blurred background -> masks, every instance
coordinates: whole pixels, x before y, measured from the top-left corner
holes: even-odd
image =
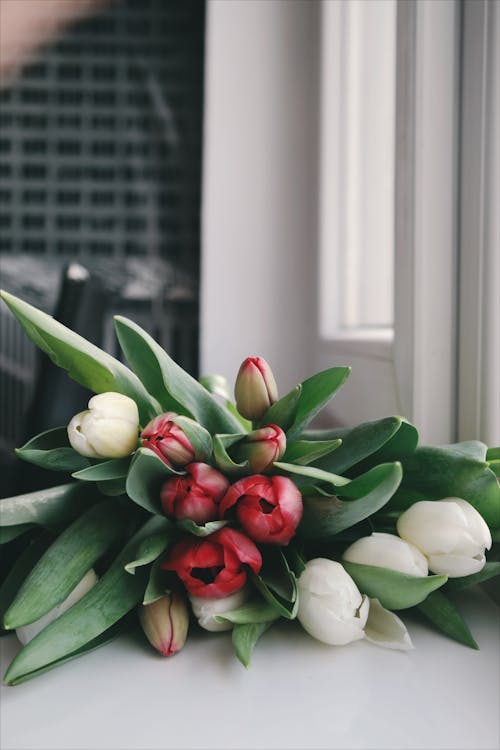
[[[476,438],[500,444],[500,280],[499,179],[500,3],[489,0],[0,0],[0,286],[50,313],[118,357],[111,316],[124,313],[150,331],[180,364],[196,376],[218,372],[233,381],[242,358],[258,354],[270,361],[282,393],[318,370],[338,364],[352,364],[353,373],[320,425],[351,424],[391,414],[402,414],[419,426],[423,442],[444,443]],[[86,406],[87,395],[36,352],[4,305],[0,309],[0,462],[4,496],[20,486],[20,469],[11,451],[39,431],[62,424]],[[22,467],[24,488],[33,481]]]

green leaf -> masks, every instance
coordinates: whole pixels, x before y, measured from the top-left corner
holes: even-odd
[[[263,565],[259,575],[252,574],[252,579],[257,589],[279,614],[288,619],[294,619],[297,613],[298,605],[298,598],[296,577],[291,570],[283,553],[280,549],[275,549],[270,546],[262,550]]]
[[[197,381],[172,360],[153,338],[133,322],[121,316],[116,316],[115,327],[120,344],[133,370],[137,373],[149,392],[157,399],[165,411],[171,410],[192,417],[211,433],[239,431],[241,427],[240,423]]]
[[[347,379],[351,371],[351,367],[334,367],[316,374],[302,383],[295,418],[292,426],[287,431],[287,440],[295,440],[316,415],[322,410]]]
[[[87,511],[64,531],[59,536],[44,554],[24,581],[4,617],[4,628],[14,629],[36,621],[65,599],[89,570],[112,546],[124,532],[131,519],[130,508],[113,500],[106,500]]]
[[[88,467],[74,473],[73,478],[83,481],[91,481],[93,482],[114,480],[126,477],[127,475],[131,460],[131,456],[126,456],[128,457],[107,460]]]
[[[500,460],[489,460],[488,463],[489,467],[493,473],[494,473],[497,478],[500,477]]]
[[[70,446],[66,427],[60,427],[43,432],[30,440],[23,446],[15,451],[16,455],[23,460],[49,470],[72,472],[88,467],[90,463],[88,459],[78,453]]]
[[[151,525],[148,521],[124,547],[111,566],[92,589],[69,609],[45,628],[19,652],[10,665],[4,678],[6,684],[14,684],[22,678],[74,653],[104,633],[142,600],[143,594],[147,579],[147,570],[143,568],[134,576],[128,574],[124,569],[124,565],[135,556],[135,552],[142,539],[150,534]]]
[[[49,527],[59,526],[75,517],[85,508],[89,507],[98,496],[96,492],[78,483],[71,483],[32,492],[0,500],[0,527],[13,526],[23,524],[36,524]]]
[[[338,450],[316,462],[317,467],[333,473],[341,473],[349,469],[381,449],[401,429],[403,422],[401,417],[394,416],[364,423],[352,428],[336,428],[325,430],[306,431],[302,436],[310,440],[342,439],[342,444]],[[386,461],[377,461],[381,463]]]
[[[486,462],[471,457],[470,443],[430,447],[420,447],[411,455],[403,459],[403,480],[401,486],[389,505],[388,509],[401,511],[405,510],[418,500],[434,500],[449,497],[463,498],[473,505],[483,517],[490,528],[500,527],[500,485],[495,475]]]
[[[163,513],[161,506],[160,493],[162,484],[171,476],[183,474],[170,467],[148,448],[139,448],[134,455],[126,480],[126,492],[133,501],[151,513],[162,515]]]
[[[211,394],[219,396],[226,401],[231,401],[231,394],[227,378],[219,374],[202,376],[199,380],[200,384]]]
[[[259,623],[236,625],[232,631],[232,641],[236,656],[243,665],[248,668],[253,650],[256,644],[265,631],[272,625],[272,622]]]
[[[432,575],[424,577],[419,577],[384,568],[342,561],[342,565],[353,579],[362,593],[379,600],[382,606],[390,610],[397,610],[410,608],[422,602],[432,592],[446,583],[448,576],[440,575]]]
[[[16,596],[22,584],[37,562],[53,540],[53,535],[48,532],[42,532],[39,536],[28,544],[17,558],[5,578],[0,588],[0,618],[2,621],[5,613]]]
[[[417,608],[437,629],[456,641],[475,649],[479,648],[462,616],[454,604],[440,591],[435,591],[428,596],[426,600],[420,603]]]
[[[302,385],[298,385],[290,391],[290,392],[270,406],[260,421],[263,425],[270,424],[275,424],[285,431],[289,430],[294,423],[296,416],[302,389]]]
[[[131,628],[132,622],[131,618],[125,617],[106,631],[77,650],[40,668],[13,680],[8,684],[13,685],[17,685],[41,675],[67,662],[84,655],[108,643]]]
[[[224,376],[218,375],[207,375],[199,379],[199,382],[212,394],[221,397],[224,401],[226,409],[235,417],[246,432],[252,431],[252,422],[241,416],[234,405],[231,400],[231,395],[227,380]]]
[[[213,437],[213,444],[214,456],[217,467],[224,473],[229,476],[239,476],[245,473],[249,466],[249,462],[247,460],[240,462],[235,462],[228,454],[227,449],[244,438],[245,434],[239,433],[234,434],[218,434]]]
[[[141,421],[143,425],[159,412],[158,405],[148,393],[138,378],[125,365],[55,320],[50,316],[3,290],[0,295],[23,327],[33,343],[46,353],[56,365],[66,370],[71,378],[85,387],[96,393],[112,391],[121,393],[130,397],[137,403]]]
[[[198,462],[208,463],[212,454],[212,439],[210,433],[202,426],[190,418],[183,416],[172,417],[172,421],[181,428],[191,443],[195,454],[195,461]]]
[[[33,524],[20,524],[16,525],[0,527],[0,545],[6,544],[16,539],[24,534],[33,528]]]
[[[131,574],[135,574],[137,568],[147,565],[155,561],[168,547],[176,534],[175,526],[167,519],[156,516],[151,521],[151,523],[155,522],[152,532],[148,537],[144,538],[138,546],[136,553],[135,559],[126,563],[124,567],[127,572]]]
[[[481,571],[471,575],[454,578],[450,578],[445,588],[449,591],[454,591],[461,590],[471,585],[479,584],[496,576],[500,575],[500,562],[496,561],[486,562]]]
[[[126,475],[118,478],[99,481],[96,483],[99,490],[103,495],[114,497],[126,494]]]
[[[168,573],[161,569],[162,558],[157,558],[150,569],[149,578],[143,598],[143,604],[146,605],[154,602],[161,598],[165,594],[168,589],[167,583],[168,581]]]
[[[302,520],[299,526],[298,533],[306,539],[328,539],[349,528],[372,515],[387,503],[401,482],[402,472],[400,463],[393,463],[380,465],[344,485],[339,487],[339,495],[348,498],[347,502],[336,496],[326,497],[319,495],[315,497],[304,497],[304,512]]]
[[[213,618],[218,622],[229,622],[235,624],[254,624],[268,622],[272,622],[280,618],[280,613],[274,605],[269,602],[261,600],[257,600],[245,604],[237,609],[217,615]]]
[[[199,525],[190,519],[182,519],[176,522],[176,527],[198,537],[206,537],[222,528],[228,524],[228,521],[224,520],[217,520],[208,522],[204,525]]]
[[[311,463],[326,455],[330,454],[341,446],[343,440],[339,439],[334,440],[320,441],[308,441],[304,440],[288,443],[287,444],[285,455],[283,457],[283,462],[288,463],[294,463],[298,465],[306,465]]]
[[[273,466],[278,469],[301,477],[305,477],[309,479],[327,483],[335,488],[339,488],[348,485],[351,481],[351,479],[330,473],[318,468],[310,466],[303,466],[282,461],[273,462]]]
[[[486,453],[486,459],[485,459],[487,462],[496,461],[500,460],[500,447],[489,447]]]

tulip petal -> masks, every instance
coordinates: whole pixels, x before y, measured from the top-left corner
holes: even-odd
[[[437,554],[432,555],[428,558],[429,568],[433,573],[446,575],[450,578],[457,578],[474,574],[480,572],[485,565],[486,559],[484,555],[480,554],[474,557],[456,554]]]
[[[410,650],[414,648],[406,627],[400,618],[392,612],[384,608],[377,599],[371,598],[368,616],[365,628],[365,636],[368,641],[376,645],[387,648],[399,650]]]

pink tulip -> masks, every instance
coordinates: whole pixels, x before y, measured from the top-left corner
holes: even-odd
[[[278,398],[277,386],[272,372],[266,361],[260,357],[248,357],[240,366],[235,385],[235,396],[237,409],[242,416],[251,420],[260,420],[266,411]]]

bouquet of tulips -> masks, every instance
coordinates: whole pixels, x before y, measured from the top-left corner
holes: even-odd
[[[417,429],[402,417],[389,417],[348,428],[313,430],[310,423],[350,375],[347,366],[316,373],[280,398],[270,366],[260,357],[248,357],[238,370],[233,399],[224,378],[212,375],[197,381],[176,364],[148,333],[127,318],[115,318],[117,337],[130,368],[19,298],[2,292],[3,299],[33,342],[80,384],[94,392],[87,410],[74,416],[69,424],[37,435],[16,452],[21,459],[67,474],[59,486],[0,500],[0,539],[5,544],[16,538],[20,550],[0,588],[0,609],[4,630],[15,630],[23,646],[6,671],[5,682],[15,685],[90,650],[139,623],[152,646],[167,657],[183,648],[190,626],[213,631],[230,630],[236,656],[247,667],[256,642],[275,622],[297,620],[310,636],[337,647],[363,638],[382,647],[405,649],[413,647],[400,612],[415,607],[439,630],[464,644],[478,648],[456,605],[454,592],[500,573],[500,562],[486,561],[485,554],[500,537],[500,451],[476,441],[433,447],[419,446]]]

